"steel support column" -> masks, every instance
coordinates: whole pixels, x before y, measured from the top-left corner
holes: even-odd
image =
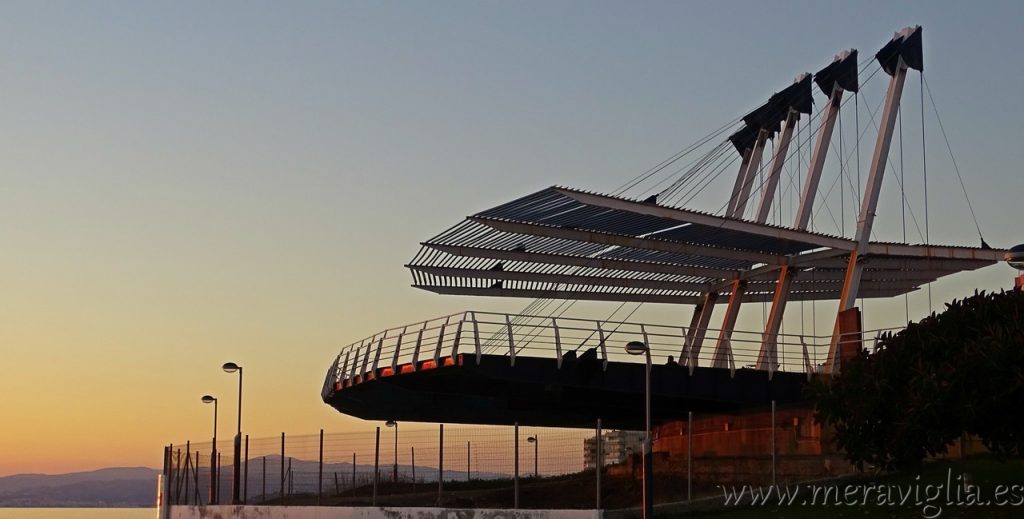
[[[742,187],[745,181],[748,168],[752,154],[752,148],[746,148],[742,153],[742,157],[740,166],[731,194],[728,204],[726,214],[727,216],[731,216],[734,211],[737,200],[738,201]]]
[[[822,172],[836,122],[840,111],[842,98],[844,91],[838,84],[834,84],[825,112],[822,117],[819,130],[800,201],[794,226],[798,230],[806,230],[809,224]],[[768,322],[766,324],[757,364],[758,369],[774,369],[775,361],[777,357],[777,335],[782,322],[792,280],[795,269],[785,266],[780,270]],[[850,54],[841,55],[836,59],[845,59]]]
[[[779,279],[772,303],[771,309],[763,336],[762,342],[757,361],[756,368],[760,370],[768,370],[770,379],[772,374],[778,367],[777,353],[777,338],[780,329],[793,276],[793,270],[787,265],[780,270]]]
[[[741,304],[742,298],[746,288],[746,282],[739,280],[733,281],[732,290],[726,312],[713,356],[712,366],[718,368],[734,368],[733,355],[731,345],[731,337]]]
[[[797,217],[793,228],[800,230],[806,230],[808,226],[811,215],[827,153],[830,146],[831,138],[840,109],[844,90],[836,85],[833,90],[821,121],[815,146],[809,166],[797,213]]]
[[[717,292],[712,291],[704,294],[704,298],[702,303],[699,307],[699,311],[695,309],[695,316],[699,316],[695,325],[691,324],[690,334],[688,334],[688,345],[686,348],[687,356],[685,361],[691,375],[693,374],[698,362],[698,358],[707,330],[718,296]]]
[[[775,149],[775,154],[768,178],[765,184],[757,211],[756,218],[757,223],[765,223],[769,213],[779,181],[794,129],[799,119],[799,112],[790,108],[784,123],[783,129]]]
[[[757,139],[744,175],[744,179],[737,197],[733,206],[733,212],[727,216],[738,219],[742,219],[754,183],[761,164],[763,152],[765,145],[770,133],[768,130],[761,129],[758,133]]]
[[[861,259],[866,251],[870,237],[887,160],[908,68],[901,56],[891,77],[883,111],[880,117],[879,131],[873,155],[858,221],[856,236],[857,248],[850,255],[845,280],[840,298],[836,321],[825,368],[827,372],[839,372],[839,318],[838,314],[853,307],[858,293],[864,265]]]

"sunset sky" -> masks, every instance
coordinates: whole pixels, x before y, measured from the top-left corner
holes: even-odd
[[[767,99],[801,72],[815,72],[843,48],[857,47],[866,58],[905,25],[924,25],[925,71],[987,241],[997,248],[1024,242],[1019,215],[1024,147],[1019,144],[1024,84],[1019,25],[1024,13],[1021,2],[518,2],[19,2],[0,6],[0,475],[132,465],[159,466],[162,444],[209,437],[212,410],[198,399],[206,392],[221,397],[221,427],[228,437],[234,426],[236,378],[219,370],[225,360],[245,366],[244,429],[252,436],[366,430],[376,425],[341,415],[319,401],[324,372],[341,346],[384,328],[470,308],[515,312],[529,302],[440,296],[412,289],[405,265],[423,241],[469,214],[554,184],[608,191]],[[926,115],[932,241],[977,246],[978,239],[930,106]],[[935,304],[973,291],[1012,286],[1013,270],[997,265],[935,284]],[[687,324],[691,309],[651,305],[633,318]],[[903,317],[903,300],[868,303],[864,315],[897,325]],[[920,129],[919,82],[916,72],[907,82],[907,132]],[[695,208],[716,211],[727,198],[730,180],[708,191]],[[887,183],[878,218],[889,223],[900,208]],[[581,315],[604,318],[616,304],[580,304]],[[923,293],[911,297],[912,319],[929,309]],[[760,306],[745,313],[740,325],[760,326]],[[912,165],[921,161],[920,134],[906,152]],[[866,105],[877,106],[882,81],[876,77]],[[836,306],[829,301],[816,307],[823,324]],[[865,170],[874,133],[864,143]],[[900,238],[884,226],[878,238]],[[920,167],[907,177],[920,185]]]

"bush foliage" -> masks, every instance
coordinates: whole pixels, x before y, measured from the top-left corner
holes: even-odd
[[[838,377],[820,376],[808,386],[809,396],[816,405],[820,422],[834,428],[836,444],[861,470],[867,463],[886,470],[917,465],[925,457],[945,453],[950,443],[965,433],[978,436],[997,457],[1024,455],[1024,292],[1016,291],[996,293],[977,293],[973,296],[947,304],[943,313],[933,314],[897,333],[883,335],[875,352],[862,351],[857,358],[847,361]]]

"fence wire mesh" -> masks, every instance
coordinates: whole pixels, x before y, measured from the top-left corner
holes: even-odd
[[[443,501],[447,489],[455,500],[460,492],[497,494],[487,498],[502,506],[513,506],[516,475],[522,484],[550,479],[579,477],[594,470],[587,466],[586,441],[594,437],[595,430],[518,427],[518,451],[515,427],[483,426],[434,426],[400,423],[391,427],[383,426],[377,431],[292,435],[243,439],[239,499],[250,504],[371,504],[375,502],[428,506]],[[170,499],[173,504],[225,504],[231,501],[233,464],[230,439],[216,442],[189,442],[169,446]]]
[[[589,429],[429,424],[404,422],[357,432],[305,434],[243,439],[240,467],[239,500],[247,504],[349,506],[437,506],[463,508],[526,508],[571,509],[620,508],[636,506],[641,495],[643,432],[626,431]],[[660,424],[652,431],[655,502],[677,502],[720,493],[720,484],[776,484],[838,476],[855,470],[839,453],[825,449],[823,432],[811,409],[801,405],[692,416],[688,420]],[[167,447],[168,500],[172,504],[227,504],[232,501],[232,440],[213,442],[187,442]]]

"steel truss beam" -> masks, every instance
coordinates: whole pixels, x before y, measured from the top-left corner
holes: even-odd
[[[708,267],[626,260],[600,257],[588,257],[549,253],[540,253],[438,244],[432,243],[422,243],[423,246],[459,257],[472,257],[511,261],[529,262],[635,272],[687,275],[714,278],[731,279],[739,275],[741,271]]]
[[[597,292],[562,289],[516,288],[493,287],[445,286],[413,284],[412,287],[444,295],[463,295],[497,297],[507,297],[605,301],[659,303],[697,305],[705,301],[704,295],[677,295],[655,294],[644,292],[621,292],[617,291]],[[789,298],[794,301],[829,300],[838,299],[841,294],[839,290],[818,290],[798,291],[794,290]],[[864,298],[873,298],[892,297],[917,290],[893,288],[881,283],[879,288],[869,290],[866,286],[857,297]],[[744,303],[773,301],[773,292],[751,293],[746,291],[742,297]]]

